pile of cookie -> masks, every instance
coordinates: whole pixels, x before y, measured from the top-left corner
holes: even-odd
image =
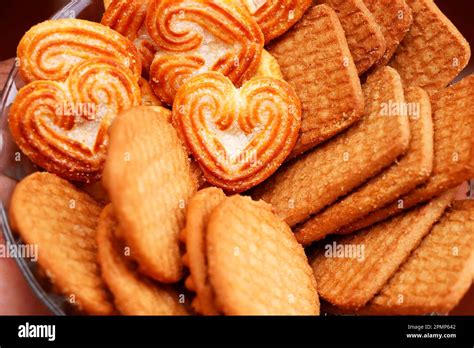
[[[50,20],[32,27],[18,46],[19,70],[26,84],[17,95],[9,114],[10,133],[24,155],[46,172],[35,172],[17,184],[9,208],[10,224],[25,243],[39,245],[38,276],[69,303],[71,312],[98,315],[317,315],[322,313],[367,314],[449,314],[470,287],[474,276],[474,201],[454,201],[459,185],[474,176],[474,75],[448,86],[470,60],[470,46],[454,26],[430,0],[108,0],[101,24],[77,19]]]

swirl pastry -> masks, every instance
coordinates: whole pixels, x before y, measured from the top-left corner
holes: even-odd
[[[146,13],[150,0],[110,0],[104,3],[106,10],[102,18],[101,23],[115,30],[133,42],[141,55],[143,74],[147,76],[155,54],[157,50],[157,46],[149,36],[145,24]]]
[[[45,80],[64,81],[75,66],[84,61],[94,58],[108,58],[116,60],[130,69],[137,80],[141,73],[141,60],[137,50],[131,41],[115,31],[101,24],[78,19],[60,19],[45,21],[31,28],[22,38],[17,50],[17,54],[20,61],[19,69],[22,77],[27,83],[38,80]]]
[[[107,129],[116,114],[135,105],[140,105],[141,99],[140,88],[135,77],[129,69],[115,60],[104,58],[96,58],[84,62],[73,68],[65,82],[42,80],[32,82],[20,90],[12,106],[9,116],[9,124],[12,136],[22,151],[36,164],[53,173],[70,180],[86,182],[96,180],[100,177],[105,160],[107,140]]]
[[[270,176],[281,164],[292,150],[297,138],[301,121],[301,108],[299,100],[291,87],[284,81],[266,77],[252,79],[237,90],[228,78],[217,72],[208,72],[192,78],[178,90],[173,106],[173,121],[182,139],[201,167],[207,181],[230,192],[242,192],[258,184]]]
[[[264,35],[266,43],[275,38],[283,34],[297,22],[300,20],[304,13],[312,4],[312,0],[240,0],[243,5],[247,8],[259,25]]]
[[[217,71],[228,77],[234,84],[239,85],[251,78],[259,65],[264,42],[263,34],[256,22],[237,0],[150,0],[146,20],[147,32],[159,48],[150,69],[150,83],[156,95],[164,102],[171,105],[177,90],[185,81],[195,75],[209,71]]]

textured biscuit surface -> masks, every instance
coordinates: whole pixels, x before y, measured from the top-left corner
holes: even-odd
[[[218,311],[214,303],[214,297],[211,285],[209,282],[206,241],[206,229],[210,214],[226,197],[222,190],[214,187],[209,187],[198,192],[190,199],[186,215],[186,226],[182,233],[182,238],[185,243],[186,249],[186,253],[183,257],[183,263],[190,269],[190,275],[186,280],[185,284],[189,290],[193,291],[197,294],[192,303],[193,308],[199,313],[205,315],[217,315]]]
[[[98,258],[101,269],[102,276],[107,284],[114,297],[114,302],[118,310],[125,315],[185,315],[186,311],[183,306],[179,302],[178,293],[166,285],[159,284],[138,273],[134,264],[125,253],[125,249],[122,244],[117,238],[116,231],[119,227],[114,215],[112,204],[108,204],[103,210],[101,214],[97,232]]]
[[[318,292],[321,297],[333,305],[346,309],[355,310],[365,305],[376,293],[382,289],[389,279],[398,269],[401,263],[405,261],[413,250],[418,246],[424,236],[430,231],[431,227],[441,216],[454,197],[454,192],[447,193],[425,205],[390,220],[349,236],[334,240],[341,248],[354,247],[364,248],[362,259],[351,257],[334,257],[336,250],[333,255],[327,254],[329,246],[334,249],[334,242],[317,251],[312,265],[318,285]]]
[[[359,123],[337,137],[281,168],[276,173],[253,192],[253,196],[272,204],[277,214],[291,226],[304,221],[308,218],[364,182],[390,164],[408,148],[409,138],[409,122],[407,116],[382,116],[381,103],[400,103],[404,101],[403,88],[399,77],[395,70],[386,67],[372,74],[364,86],[364,90],[366,101],[366,114]],[[304,243],[303,237],[299,241]]]
[[[227,315],[319,315],[319,304],[314,277],[303,249],[297,242],[288,226],[271,212],[271,207],[265,203],[252,201],[249,197],[234,196],[227,199],[210,214],[207,230],[207,248],[210,278],[214,291],[218,308]]]
[[[334,11],[326,5],[312,7],[297,24],[287,33],[269,47],[269,52],[277,59],[285,78],[295,90],[302,103],[302,122],[299,139],[290,157],[293,157],[313,147],[350,126],[360,118],[364,109],[363,95],[355,66],[349,51],[343,30]]]
[[[386,50],[386,43],[382,31],[371,12],[367,8],[362,0],[317,0],[316,3],[325,3],[335,10],[343,27],[351,53],[358,71],[360,75],[365,72],[381,58],[382,58]]]
[[[395,53],[390,65],[400,73],[404,84],[423,87],[430,95],[449,84],[468,63],[470,56],[470,48],[468,42],[457,29],[439,9],[432,0],[406,0],[413,13],[413,23],[409,31]]]
[[[341,229],[342,232],[354,231],[370,225],[438,195],[448,189],[456,186],[472,177],[474,172],[474,142],[472,136],[474,132],[474,75],[471,75],[453,86],[443,89],[431,97],[434,134],[434,154],[433,171],[427,182],[404,196],[400,200],[369,214],[365,217]]]
[[[141,107],[132,109],[118,116],[111,129],[109,151],[104,172],[104,184],[110,195],[116,216],[123,232],[126,243],[130,248],[132,256],[138,261],[141,271],[155,279],[164,282],[175,282],[181,278],[182,270],[178,236],[179,232],[184,226],[186,202],[197,189],[196,177],[191,174],[189,160],[176,132],[167,120],[169,111],[159,107]]]
[[[421,88],[413,87],[406,90],[406,105],[416,105],[419,109],[409,114],[411,139],[408,152],[398,161],[357,189],[319,214],[311,218],[295,231],[298,240],[304,236],[310,240],[318,240],[323,238],[328,234],[337,232],[342,227],[363,217],[372,211],[376,210],[392,202],[402,195],[407,193],[429,178],[433,164],[433,135],[431,107],[428,95]]]
[[[385,66],[390,60],[398,46],[408,32],[413,20],[412,12],[405,0],[362,0],[368,9],[373,15],[383,34],[386,42],[386,50],[383,56],[376,64],[376,66]]]
[[[74,306],[88,314],[103,315],[112,314],[114,309],[101,276],[97,261],[96,229],[101,209],[100,205],[89,196],[75,187],[67,181],[49,173],[34,173],[23,180],[17,185],[13,194],[9,211],[12,226],[20,235],[24,242],[30,245],[38,245],[38,264],[56,289],[69,299],[75,298]]]
[[[384,287],[381,292],[364,307],[362,313],[371,314],[413,315],[435,313],[445,314],[454,308],[470,287],[474,270],[474,201],[455,201],[453,207],[444,215],[439,223],[435,225],[430,233]]]
[[[412,315],[435,313],[445,314],[452,310],[468,290],[472,282],[472,277],[474,273],[474,201],[456,201],[451,208],[434,227],[430,233],[389,281],[382,290],[361,312],[367,314]]]

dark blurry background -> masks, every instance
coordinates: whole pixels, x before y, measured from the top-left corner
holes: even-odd
[[[10,68],[11,64],[2,64],[1,62],[15,56],[16,47],[23,34],[33,25],[47,19],[66,4],[69,3],[69,0],[0,0],[0,75],[5,76]],[[469,42],[474,52],[474,0],[436,0],[435,2],[463,34]],[[460,305],[456,308],[452,314],[474,314],[474,287],[471,287],[469,294],[465,297]],[[470,64],[462,73],[459,78],[474,72],[474,59],[471,58]],[[0,78],[0,92],[3,87],[3,78]],[[92,0],[97,2],[101,4],[103,0]],[[97,14],[98,21],[101,14]]]

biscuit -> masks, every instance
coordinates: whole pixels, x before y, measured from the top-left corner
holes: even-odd
[[[474,172],[474,143],[471,138],[474,133],[474,75],[471,75],[453,86],[443,89],[431,97],[433,117],[434,139],[434,160],[432,173],[427,182],[401,198],[396,202],[392,203],[341,229],[341,232],[346,233],[360,229],[375,223],[424,201],[428,200],[440,194],[444,191],[459,185],[473,176]]]
[[[183,263],[190,269],[190,274],[186,280],[185,285],[192,291],[196,293],[196,297],[193,299],[192,306],[195,311],[204,315],[217,315],[219,312],[214,303],[214,296],[211,284],[209,284],[206,239],[206,230],[209,217],[213,209],[223,202],[226,197],[224,193],[221,189],[210,187],[197,192],[189,201],[188,208],[186,214],[186,226],[180,235],[182,240],[185,244],[186,252],[183,258]]]
[[[405,0],[362,0],[370,12],[372,13],[384,36],[386,44],[386,50],[383,56],[376,64],[376,66],[383,66],[388,63],[399,45],[409,30],[413,20],[412,12]]]
[[[25,155],[33,162],[50,172],[69,180],[84,182],[96,181],[100,178],[105,161],[108,139],[107,130],[116,114],[141,103],[140,88],[135,77],[130,70],[117,61],[106,58],[95,58],[83,62],[73,68],[64,82],[41,80],[35,81],[22,88],[18,93],[9,112],[9,124],[12,137]]]
[[[432,226],[441,216],[446,208],[454,198],[454,192],[450,191],[427,204],[387,221],[352,235],[333,240],[332,244],[328,243],[322,248],[316,251],[312,265],[318,286],[318,293],[326,301],[345,310],[356,310],[363,306],[379,292],[410,254],[419,244],[424,236],[428,234]],[[361,250],[359,257],[354,257],[354,253],[349,254],[355,247]],[[339,253],[338,248],[349,253]]]
[[[146,18],[146,29],[158,48],[150,68],[150,83],[155,93],[162,102],[172,106],[174,97],[179,87],[193,76],[212,71],[219,72],[228,77],[235,85],[239,86],[253,76],[259,64],[264,43],[264,37],[256,21],[250,14],[238,1],[206,0],[150,0]]]
[[[406,89],[406,106],[415,105],[418,109],[409,114],[411,139],[408,151],[401,159],[373,178],[353,192],[327,208],[319,214],[311,218],[296,229],[296,236],[298,240],[313,241],[321,239],[328,234],[337,232],[342,227],[363,217],[372,211],[379,209],[393,201],[402,195],[407,193],[427,180],[431,174],[433,163],[433,131],[430,100],[426,92],[416,86]]]
[[[383,288],[360,312],[364,314],[405,315],[417,315],[433,313],[448,314],[460,301],[471,285],[474,272],[474,201],[455,201],[453,206],[433,228],[429,234]]]
[[[319,315],[319,303],[315,280],[303,249],[297,242],[288,226],[273,214],[270,206],[262,202],[254,202],[249,197],[233,196],[226,199],[212,211],[207,226],[207,244],[208,272],[215,296],[215,302],[218,309],[228,315]]]
[[[344,36],[344,32],[334,11],[326,5],[312,7],[298,23],[283,36],[270,45],[268,50],[277,59],[285,78],[295,90],[302,103],[302,123],[299,137],[297,143],[290,156],[294,157],[335,135],[359,120],[364,110],[364,99],[357,72]]]
[[[346,36],[348,45],[358,71],[359,75],[365,72],[379,60],[383,57],[387,47],[383,33],[372,14],[367,8],[362,0],[315,0],[319,4],[327,4],[336,11]]]
[[[117,238],[116,231],[119,227],[114,215],[112,206],[110,204],[105,207],[101,213],[97,231],[98,259],[101,269],[102,276],[108,287],[113,295],[116,308],[124,315],[186,315],[187,312],[183,305],[179,303],[179,294],[168,285],[163,285],[153,281],[138,273],[134,264],[131,260],[127,259],[126,250]]]
[[[117,117],[110,130],[110,142],[103,180],[104,185],[108,191],[127,246],[130,247],[132,257],[138,262],[140,271],[157,280],[168,283],[178,281],[182,275],[182,265],[179,247],[178,233],[184,226],[186,204],[197,188],[195,177],[191,174],[189,160],[176,132],[167,120],[168,110],[158,107],[138,107],[123,113]]]
[[[204,174],[206,181],[229,192],[242,192],[260,183],[276,171],[292,150],[299,132],[301,116],[301,106],[297,96],[289,84],[284,81],[267,77],[253,78],[237,90],[229,79],[220,73],[209,72],[191,78],[178,90],[173,106],[173,122],[182,140],[198,162]]]
[[[359,123],[337,137],[283,167],[268,180],[254,190],[253,197],[264,200],[273,205],[277,215],[291,226],[304,221],[312,215],[317,213],[340,197],[346,194],[389,165],[409,148],[409,121],[407,116],[383,116],[381,106],[385,103],[404,103],[403,89],[400,78],[393,68],[386,67],[371,74],[363,87],[366,101],[366,114]],[[305,240],[300,238],[300,242],[306,244]]]
[[[23,79],[27,83],[38,80],[64,81],[75,66],[87,60],[95,58],[107,58],[116,60],[130,69],[135,79],[139,79],[141,72],[141,60],[138,52],[132,42],[112,29],[98,23],[77,19],[60,19],[46,21],[32,27],[22,38],[17,49],[17,54],[19,61],[19,71]]]
[[[76,308],[85,313],[97,315],[108,315],[114,313],[114,308],[111,302],[105,285],[101,278],[98,264],[96,259],[97,255],[96,232],[101,206],[90,197],[65,180],[48,173],[34,173],[21,181],[14,190],[9,210],[11,225],[14,230],[18,232],[24,242],[29,245],[37,246],[38,254],[38,264],[40,268],[55,288]]]
[[[468,42],[457,29],[439,9],[432,0],[406,0],[413,13],[413,23],[409,31],[395,53],[390,65],[399,72],[405,85],[423,87],[430,95],[449,84],[468,63],[470,56],[470,48]]]
[[[284,33],[296,23],[299,21],[305,12],[312,4],[312,0],[273,0],[269,1],[265,0],[239,0],[248,10],[257,22],[261,29],[264,35],[266,43]]]

